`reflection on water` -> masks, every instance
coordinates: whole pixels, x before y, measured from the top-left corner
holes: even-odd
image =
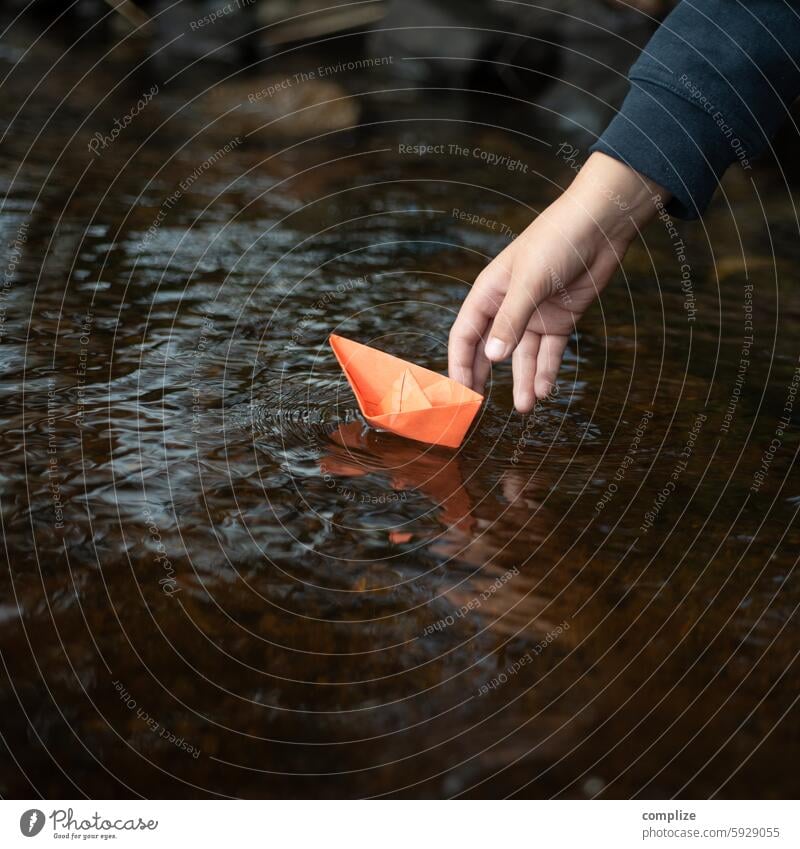
[[[494,113],[502,129],[414,116],[437,114],[441,94],[364,96],[357,107],[381,120],[301,145],[254,127],[252,109],[216,120],[243,98],[240,85],[185,108],[187,80],[166,88],[100,157],[86,152],[94,127],[109,127],[141,85],[132,81],[79,126],[109,82],[100,68],[66,102],[53,75],[15,121],[0,164],[5,191],[0,227],[8,246],[2,301],[2,514],[6,556],[0,622],[3,661],[4,795],[436,795],[784,795],[793,787],[798,688],[796,411],[792,408],[758,487],[753,486],[784,411],[797,363],[796,221],[786,193],[768,169],[757,175],[770,228],[748,181],[734,174],[726,184],[739,228],[723,205],[683,236],[691,249],[693,322],[669,235],[658,226],[632,252],[624,273],[569,346],[558,396],[526,418],[512,412],[510,371],[497,368],[476,426],[458,454],[366,429],[325,340],[338,331],[443,372],[449,325],[471,279],[505,243],[501,229],[471,224],[457,213],[472,210],[517,232],[571,174],[548,145],[511,132],[530,117]],[[530,164],[527,181],[472,157],[416,158],[398,152],[398,142],[422,139],[502,152]],[[740,367],[750,283],[754,344],[744,377]],[[354,104],[347,100],[347,121],[328,115],[324,131],[352,124]],[[24,97],[20,92],[3,106],[4,129]],[[42,75],[46,54],[29,60]]]
[[[319,464],[325,480],[336,488],[336,492],[361,505],[371,506],[397,500],[406,501],[408,491],[418,491],[427,497],[443,525],[468,532],[475,527],[471,500],[464,486],[459,455],[451,450],[435,448],[408,440],[379,435],[358,421],[339,426],[330,436],[332,447]],[[335,482],[334,475],[343,478],[379,475],[381,472],[390,478],[392,492],[378,496],[367,493],[361,493]],[[409,541],[413,536],[410,531],[403,530],[401,525],[392,524],[390,531],[393,540]]]

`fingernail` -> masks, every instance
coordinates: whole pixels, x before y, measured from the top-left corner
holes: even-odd
[[[485,354],[488,359],[494,361],[504,360],[508,355],[508,346],[504,341],[496,337],[491,337],[487,342],[485,346]]]

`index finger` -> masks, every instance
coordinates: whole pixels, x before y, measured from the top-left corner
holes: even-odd
[[[473,389],[475,359],[491,317],[481,312],[474,302],[470,305],[469,298],[462,306],[450,332],[448,347],[448,371],[451,378]]]
[[[482,387],[475,386],[481,379],[475,373],[475,365],[478,348],[484,344],[484,337],[490,324],[501,305],[510,279],[511,267],[509,246],[496,256],[477,277],[461,308],[450,333],[448,349],[449,371],[450,377],[477,391],[482,391]]]

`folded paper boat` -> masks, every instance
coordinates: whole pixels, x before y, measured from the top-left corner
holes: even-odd
[[[483,396],[456,381],[381,351],[339,336],[331,335],[329,342],[354,392],[362,414],[371,425],[414,440],[454,448],[459,447],[483,401]]]

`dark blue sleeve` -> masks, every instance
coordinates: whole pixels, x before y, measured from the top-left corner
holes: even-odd
[[[725,170],[736,161],[745,167],[768,148],[771,138],[787,118],[791,104],[800,93],[800,2],[796,0],[682,0],[658,29],[629,73],[631,88],[618,114],[591,149],[617,158],[664,187],[674,196],[667,210],[680,218],[697,218],[704,212]]]

